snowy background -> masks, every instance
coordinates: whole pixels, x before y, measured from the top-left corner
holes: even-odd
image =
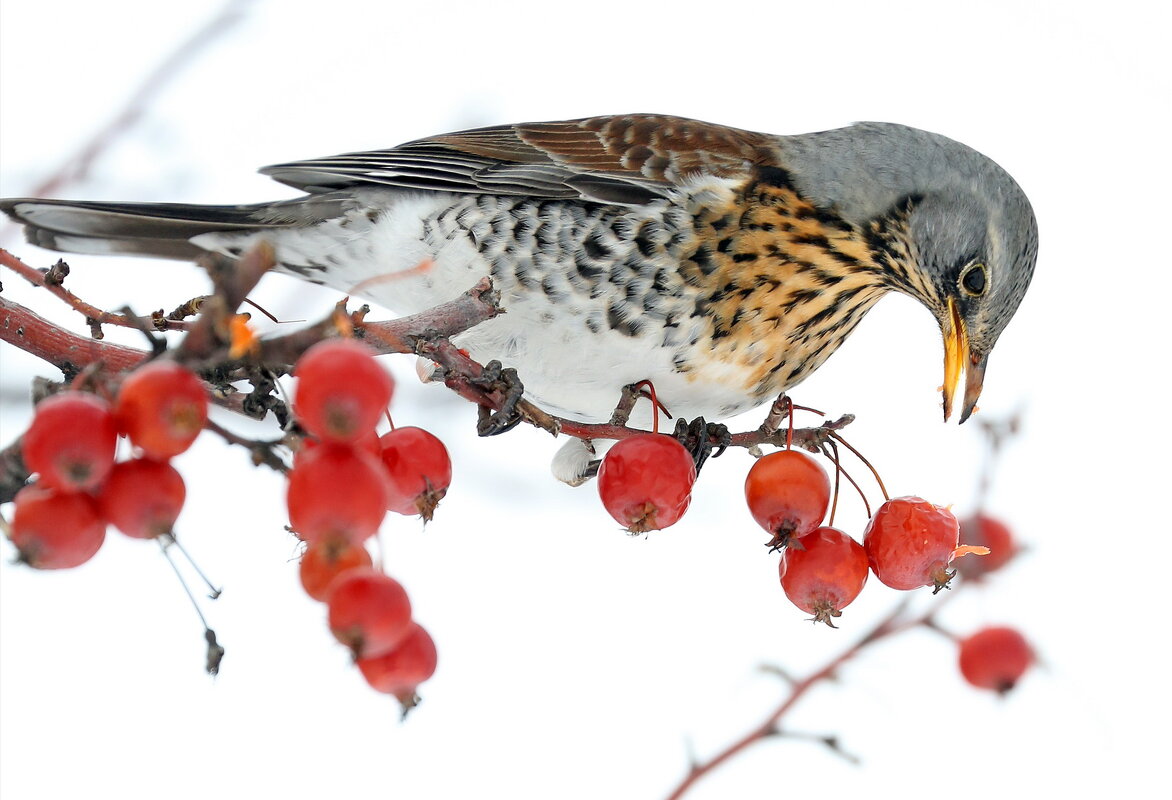
[[[1023,628],[1045,660],[1005,702],[966,688],[947,639],[921,630],[872,649],[806,698],[785,720],[792,731],[836,735],[861,767],[800,739],[760,743],[697,785],[690,797],[904,796],[939,791],[958,797],[1137,793],[1164,775],[1168,695],[1164,564],[1169,434],[1157,344],[1165,345],[1171,266],[1165,242],[1169,217],[1167,8],[1153,3],[471,3],[267,2],[248,5],[248,15],[187,66],[83,178],[64,188],[68,197],[241,203],[291,196],[254,171],[265,164],[391,144],[473,125],[636,111],[666,112],[776,133],[813,131],[873,118],[944,132],[992,156],[1018,179],[1035,204],[1043,241],[1035,284],[991,361],[981,415],[1023,414],[1025,428],[1000,465],[990,503],[1031,549],[989,588],[967,589],[940,616],[957,633],[1000,622]],[[190,488],[178,534],[226,592],[206,609],[228,652],[218,679],[202,674],[203,643],[195,617],[155,547],[111,533],[102,552],[82,569],[50,575],[0,564],[0,797],[32,799],[114,794],[124,798],[387,796],[402,797],[663,798],[686,772],[690,753],[704,759],[759,722],[787,691],[758,665],[776,663],[797,674],[820,665],[898,602],[899,595],[873,581],[835,630],[812,626],[786,602],[740,493],[749,456],[735,451],[707,466],[688,516],[671,531],[638,540],[620,534],[589,487],[572,491],[548,476],[556,442],[534,429],[478,441],[472,406],[415,380],[411,359],[398,357],[396,421],[433,429],[451,448],[456,479],[432,526],[391,518],[383,529],[388,571],[403,583],[440,649],[440,667],[412,718],[399,725],[395,703],[369,690],[325,629],[322,608],[302,595],[283,518],[281,480],[208,435],[178,461]],[[26,194],[120,110],[147,74],[222,6],[218,3],[0,1],[0,195]],[[884,299],[839,353],[795,394],[799,402],[860,417],[847,436],[878,465],[891,490],[970,508],[984,451],[977,427],[939,424],[940,338],[930,314],[908,299]],[[206,289],[190,265],[75,257],[70,288],[101,306],[172,307]],[[0,423],[5,444],[28,424],[27,382],[48,369],[5,345]],[[252,297],[285,319],[322,314],[334,296],[271,276]],[[81,330],[79,320],[8,274],[4,294]],[[24,245],[8,226],[0,243],[42,267],[56,257]],[[858,536],[865,521],[858,502],[847,501],[838,523]],[[756,427],[758,413],[731,427]]]

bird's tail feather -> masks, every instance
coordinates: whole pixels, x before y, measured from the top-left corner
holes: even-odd
[[[205,251],[189,240],[202,234],[257,231],[305,224],[327,218],[339,212],[340,199],[320,195],[294,200],[253,205],[221,206],[168,203],[137,203],[53,200],[22,198],[0,200],[0,210],[24,227],[28,241],[45,249],[86,254],[130,254],[175,259],[192,259]]]

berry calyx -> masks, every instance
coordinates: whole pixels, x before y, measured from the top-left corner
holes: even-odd
[[[337,639],[349,648],[355,660],[379,656],[389,652],[401,643],[409,633],[411,621],[411,606],[406,592],[398,582],[375,569],[361,567],[344,572],[330,588],[328,602],[329,627]]]
[[[1006,627],[986,627],[959,642],[959,668],[965,680],[974,687],[993,690],[1003,695],[1012,690],[1035,661],[1035,655],[1027,640],[1016,630]]]
[[[426,522],[431,520],[437,504],[444,496],[451,483],[452,467],[449,455],[442,441],[427,431],[416,427],[400,427],[382,436],[380,440],[382,461],[387,473],[389,501],[389,510],[406,515],[420,515]]]
[[[302,539],[308,542],[336,540],[353,544],[359,544],[376,533],[387,511],[386,477],[380,462],[366,451],[338,445],[323,444],[301,453],[289,474],[287,501],[291,526]]]
[[[637,435],[619,441],[607,452],[598,470],[597,481],[601,500],[611,516],[633,534],[666,528],[679,520],[687,510],[691,499],[691,491],[697,475],[693,458],[679,441],[667,435],[650,433]]]
[[[871,567],[880,581],[891,588],[909,590],[925,586],[934,586],[934,593],[947,586],[954,573],[947,568],[958,547],[959,525],[954,515],[946,508],[934,505],[918,497],[909,496],[890,499],[877,510],[864,531],[864,544]]]
[[[855,600],[866,583],[869,570],[867,556],[863,546],[841,530],[824,526],[798,539],[800,546],[783,549],[779,568],[782,587],[790,601],[799,608],[814,615],[813,620],[836,628],[831,619],[841,616],[841,610]]]
[[[16,494],[11,529],[11,539],[18,551],[20,561],[36,569],[59,569],[76,567],[86,562],[97,553],[105,539],[106,523],[102,518],[94,501],[88,494],[62,491],[51,487],[32,484],[23,488]]]
[[[294,373],[298,380],[294,396],[294,412],[301,423],[311,434],[326,442],[344,443],[353,442],[374,429],[391,400],[394,386],[391,376],[376,359],[373,349],[351,339],[331,339],[314,345],[303,354],[296,364]]]
[[[115,407],[115,415],[119,431],[126,434],[145,456],[161,461],[177,456],[189,448],[206,423],[208,412],[208,397],[203,384],[196,375],[173,361],[156,360],[137,368],[126,377],[120,388]]]
[[[750,470],[745,483],[746,502],[754,518],[773,538],[767,544],[771,551],[793,545],[794,541],[810,533],[821,524],[829,507],[831,487],[826,471],[810,456],[797,450],[781,450],[757,459]]]
[[[412,623],[406,636],[396,648],[380,656],[359,659],[356,663],[369,685],[377,691],[394,695],[403,706],[404,715],[418,703],[417,686],[433,676],[438,662],[436,648],[431,636],[418,623]]]
[[[367,550],[361,545],[335,541],[321,541],[308,546],[300,559],[299,576],[302,585],[308,595],[314,599],[321,601],[327,601],[334,582],[350,569],[372,566],[372,560]]]
[[[111,408],[104,400],[92,394],[74,391],[65,391],[44,399],[37,405],[32,423],[22,439],[22,452],[26,465],[31,472],[38,473],[40,484],[69,491],[89,490],[97,487],[106,477],[114,463],[117,440],[117,432]]]
[[[127,536],[144,539],[148,539],[171,533],[184,504],[186,493],[183,477],[168,462],[145,459],[133,459],[115,464],[97,497],[99,507],[106,520]]]
[[[986,546],[990,552],[982,558],[966,558],[957,561],[957,570],[965,579],[977,579],[1006,565],[1018,553],[1018,546],[1009,528],[1001,521],[983,514],[976,514],[960,521],[960,540],[972,545]]]

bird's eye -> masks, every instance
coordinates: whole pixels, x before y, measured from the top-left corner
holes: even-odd
[[[985,291],[987,283],[985,264],[979,262],[971,265],[963,272],[960,278],[960,286],[965,293],[971,296],[981,296]]]

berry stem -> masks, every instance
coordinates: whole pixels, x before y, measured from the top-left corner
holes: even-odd
[[[855,448],[851,445],[840,435],[833,430],[828,433],[829,437],[835,440],[851,451],[871,472],[877,483],[886,502],[891,499],[886,489],[881,477],[875,467]]]
[[[208,645],[207,656],[207,672],[212,675],[216,675],[225,650],[218,644],[214,630],[209,627],[196,599],[169,551],[169,547],[176,543],[173,537],[160,535],[157,539],[162,553],[174,572],[183,590],[195,611],[204,630],[204,638]]]

